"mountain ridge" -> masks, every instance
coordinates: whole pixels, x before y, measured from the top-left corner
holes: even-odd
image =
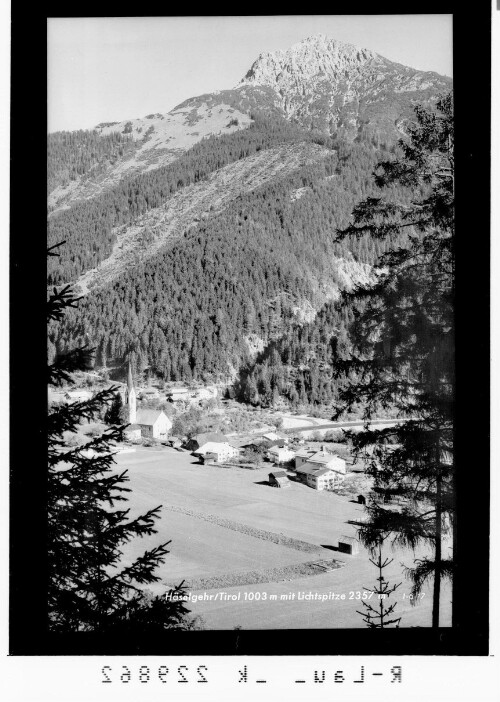
[[[156,113],[136,121],[97,125],[100,133],[76,140],[81,148],[96,143],[97,160],[75,158],[54,164],[54,173],[77,172],[69,196],[49,216],[49,245],[66,241],[58,259],[49,261],[48,285],[80,282],[84,298],[58,329],[50,328],[49,354],[61,353],[78,344],[90,344],[97,349],[97,365],[134,358],[138,369],[147,367],[165,380],[224,379],[245,368],[249,358],[248,338],[272,348],[281,337],[280,360],[248,374],[247,397],[266,396],[271,365],[283,375],[276,388],[290,387],[290,398],[323,398],[336,391],[328,361],[332,345],[344,336],[350,320],[330,303],[341,291],[368,279],[388,246],[404,245],[404,235],[388,242],[364,238],[338,243],[334,232],[348,225],[353,208],[363,198],[381,196],[370,177],[379,160],[391,160],[417,104],[433,105],[442,89],[451,88],[451,79],[399,65],[368,51],[323,38],[309,38],[285,51],[262,53],[235,88],[190,98],[165,115]],[[410,201],[412,192],[394,189],[388,194],[404,204]],[[302,356],[311,367],[295,375],[290,369]],[[172,145],[170,130],[178,131],[177,151]]]
[[[287,118],[293,118],[304,126],[311,126],[331,135],[340,131],[345,138],[357,138],[361,127],[373,121],[375,131],[381,127],[374,105],[390,99],[400,108],[400,118],[410,117],[402,94],[414,94],[414,99],[427,99],[429,90],[437,92],[451,88],[451,79],[432,72],[421,71],[392,61],[370,50],[335,40],[320,34],[309,37],[285,50],[261,53],[238,86],[260,86],[273,88],[278,96],[280,106]],[[384,136],[389,136],[391,131],[386,125]],[[392,131],[393,139],[397,134],[397,126]]]
[[[119,158],[52,190],[48,198],[49,211],[57,211],[104,192],[122,179],[150,171],[173,162],[183,153],[201,140],[214,135],[228,134],[247,128],[253,123],[255,113],[280,116],[307,129],[314,129],[326,135],[344,138],[350,141],[361,138],[372,139],[373,143],[394,143],[404,132],[404,123],[412,118],[412,109],[417,102],[426,103],[435,99],[436,95],[451,88],[452,79],[432,72],[421,71],[393,62],[370,50],[357,47],[319,34],[309,37],[285,50],[261,53],[244,76],[234,88],[205,94],[187,99],[166,113],[152,113],[144,117],[96,125],[95,130],[100,137],[108,137],[114,133],[128,135],[135,144]]]

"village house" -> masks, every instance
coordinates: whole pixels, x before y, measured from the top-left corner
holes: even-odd
[[[147,388],[139,391],[139,396],[141,400],[150,400],[159,399],[160,395],[159,390],[156,388]]]
[[[314,489],[320,490],[329,489],[333,489],[340,486],[344,479],[346,471],[345,461],[339,457],[323,451],[319,451],[307,456],[302,462],[303,455],[299,457],[300,465],[295,467],[295,471],[299,479]]]
[[[190,401],[190,395],[189,391],[185,386],[180,388],[174,388],[170,390],[166,393],[167,400],[174,403],[181,401]]]
[[[207,387],[202,387],[190,391],[190,397],[191,401],[195,402],[199,402],[217,397],[217,388]]]
[[[92,398],[92,394],[90,391],[80,390],[75,390],[73,391],[67,391],[64,395],[64,401],[69,404],[72,404],[78,402],[82,402],[87,401]]]
[[[289,449],[285,447],[273,446],[267,450],[267,458],[274,463],[277,464],[287,463],[293,461],[295,453]]]
[[[266,433],[261,436],[268,441],[274,442],[272,443],[275,444],[275,442],[282,441],[281,446],[288,443],[288,436],[274,432],[270,432]]]
[[[206,387],[194,388],[189,389],[185,387],[171,389],[166,394],[167,400],[175,405],[177,403],[186,403],[190,405],[200,404],[203,402],[217,397],[218,393],[217,387],[213,386],[204,386]]]
[[[345,475],[346,471],[346,462],[337,455],[329,453],[323,450],[316,452],[306,460],[306,465],[311,466],[327,467],[341,474]]]
[[[306,463],[306,461],[316,453],[317,453],[317,450],[309,447],[305,446],[295,453],[295,467],[296,469]]]
[[[197,450],[193,452],[193,455],[198,456],[205,462],[211,462],[222,463],[238,456],[239,456],[239,449],[236,448],[225,442],[223,443],[209,441],[201,446]]]
[[[287,475],[285,471],[275,471],[269,474],[269,484],[274,487],[281,488],[290,487],[290,482]]]
[[[195,435],[189,439],[185,446],[188,450],[192,452],[197,451],[200,447],[209,442],[222,443],[229,443],[229,440],[226,436],[219,432],[207,432]]]
[[[136,413],[136,420],[135,424],[140,427],[142,437],[158,439],[163,439],[167,438],[168,434],[172,427],[172,422],[162,410],[138,409]]]

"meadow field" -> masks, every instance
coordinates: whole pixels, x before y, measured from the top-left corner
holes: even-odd
[[[201,597],[197,602],[189,601],[191,613],[202,617],[207,629],[231,629],[237,626],[246,629],[314,628],[355,628],[365,626],[359,614],[363,589],[374,585],[378,571],[369,561],[369,553],[361,546],[359,555],[349,556],[336,550],[340,535],[356,536],[356,527],[348,522],[363,517],[363,507],[337,494],[316,491],[302,484],[292,483],[288,489],[277,489],[266,485],[269,469],[250,470],[201,465],[188,453],[168,448],[138,448],[134,453],[117,454],[117,469],[128,471],[130,516],[134,516],[162,504],[157,534],[134,541],[125,548],[124,557],[128,560],[159,543],[171,540],[170,552],[158,573],[161,579],[152,589],[159,593],[184,580],[191,593]],[[394,597],[398,601],[396,613],[402,617],[401,626],[431,626],[432,586],[426,588],[420,602],[413,606],[408,596],[411,584],[404,577],[402,564],[409,566],[424,553],[393,551],[387,545],[386,554],[394,559],[384,573],[391,583],[402,582]],[[444,583],[441,604],[442,627],[451,624],[450,587]],[[325,571],[324,563],[332,565]]]

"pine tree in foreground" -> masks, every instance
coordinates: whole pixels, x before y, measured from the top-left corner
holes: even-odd
[[[123,503],[127,501],[126,472],[116,472],[113,449],[122,437],[124,426],[114,426],[82,446],[68,449],[66,437],[77,430],[80,423],[94,419],[115,397],[116,388],[110,388],[96,393],[90,400],[50,408],[48,416],[48,505],[49,629],[57,632],[90,631],[115,634],[148,634],[173,629],[189,629],[195,627],[181,598],[185,595],[182,584],[170,591],[167,597],[151,596],[143,587],[160,580],[154,571],[164,562],[169,542],[163,543],[144,553],[128,565],[123,565],[121,547],[135,538],[156,533],[155,522],[159,516],[159,506],[131,520]],[[55,386],[71,381],[72,373],[89,367],[91,355],[87,349],[81,348],[59,357],[48,368],[48,384]],[[78,302],[68,286],[60,290],[54,290],[48,301],[48,320],[60,320],[66,310]]]
[[[104,420],[106,424],[111,425],[120,425],[123,423],[124,409],[122,398],[120,393],[116,392],[110,405],[104,415]]]
[[[445,537],[456,534],[453,440],[454,392],[454,176],[452,95],[439,100],[434,110],[416,107],[416,121],[408,127],[408,138],[400,141],[400,157],[379,164],[374,174],[376,184],[385,190],[386,196],[364,200],[353,211],[353,223],[339,234],[340,238],[369,236],[388,240],[407,231],[407,243],[391,250],[381,257],[372,282],[343,295],[343,303],[355,312],[349,332],[351,348],[339,350],[336,360],[337,376],[349,378],[341,393],[336,418],[347,411],[361,407],[366,424],[364,431],[351,436],[356,454],[367,455],[368,471],[373,477],[375,490],[367,507],[368,520],[359,530],[359,539],[375,553],[381,536],[390,536],[393,544],[414,550],[421,543],[429,548],[430,555],[419,560],[407,572],[413,583],[413,603],[427,581],[433,584],[432,627],[439,626],[441,580],[454,574],[453,551],[447,555]],[[396,426],[377,430],[369,430],[369,420],[389,411],[404,421]],[[413,194],[411,202],[397,195],[404,192]],[[387,504],[396,498],[399,505]]]
[[[396,602],[386,606],[386,600],[402,583],[391,586],[384,576],[383,570],[395,560],[387,558],[382,559],[382,545],[379,541],[378,555],[377,560],[370,559],[371,563],[378,568],[379,574],[376,585],[372,588],[363,587],[364,591],[373,593],[378,601],[378,608],[363,599],[362,604],[365,609],[361,611],[357,610],[369,628],[386,628],[394,625],[398,628],[402,617],[390,619],[396,607]]]

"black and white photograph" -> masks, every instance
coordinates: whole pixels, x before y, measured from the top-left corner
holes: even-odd
[[[465,310],[463,242],[488,250],[488,211],[481,212],[476,230],[460,224],[466,198],[458,140],[461,77],[454,74],[455,21],[452,14],[380,14],[209,16],[47,16],[46,281],[46,415],[43,424],[47,461],[42,592],[37,592],[50,654],[210,652],[210,640],[225,654],[488,654],[488,575],[488,429],[475,422],[488,404],[488,381],[479,388],[474,408],[465,397],[472,380],[457,362],[466,355],[479,383],[488,339],[479,337],[484,289],[478,286],[476,305]],[[472,282],[483,274],[476,266],[471,253]],[[475,343],[479,349],[476,363],[468,356]],[[17,633],[14,654],[24,652]],[[483,131],[468,134],[475,146]]]

